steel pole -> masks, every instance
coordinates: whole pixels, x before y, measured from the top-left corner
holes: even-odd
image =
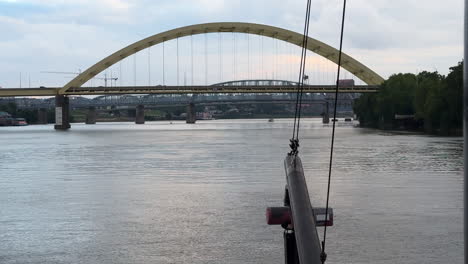
[[[464,94],[463,98],[464,122],[463,126],[464,142],[464,263],[468,264],[468,256],[467,258],[468,250],[468,229],[467,225],[468,223],[468,207],[467,209],[468,201],[468,172],[467,168],[468,164],[468,144],[467,140],[468,136],[468,82],[464,81],[468,79],[468,69],[465,59],[463,62],[463,78]],[[464,21],[464,59],[466,58],[468,57],[468,50],[467,46],[468,42],[468,0],[465,0]]]
[[[299,157],[294,155],[288,155],[284,162],[286,174],[288,189],[291,210],[297,249],[300,264],[321,264],[321,250],[320,241],[317,232],[314,214],[310,200],[306,182],[301,161]]]

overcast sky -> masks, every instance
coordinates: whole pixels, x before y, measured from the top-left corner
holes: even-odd
[[[181,26],[210,22],[249,22],[266,24],[301,32],[303,25],[305,0],[131,0],[0,0],[0,87],[19,87],[19,72],[22,76],[23,87],[27,85],[28,75],[35,86],[51,83],[50,77],[57,80],[53,85],[65,84],[67,80],[62,76],[45,77],[41,70],[72,71],[84,70],[106,56],[125,46],[148,36]],[[437,71],[446,74],[449,68],[462,59],[463,19],[463,1],[459,0],[391,0],[349,0],[344,40],[344,51],[357,59],[384,77],[398,72]],[[342,0],[312,0],[310,36],[333,46],[338,46]]]

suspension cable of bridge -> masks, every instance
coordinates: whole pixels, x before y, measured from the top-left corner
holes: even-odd
[[[120,86],[123,86],[122,81],[123,81],[122,72],[122,61],[120,61],[119,64],[119,82]]]
[[[176,77],[177,77],[177,81],[176,83],[178,87],[179,85],[179,37],[177,37],[176,40],[176,67],[177,72]]]
[[[274,59],[275,57],[274,63],[275,61],[274,68],[274,74],[273,79],[279,79],[278,74],[278,40],[276,37],[273,39],[274,43],[275,52],[275,56]]]
[[[165,85],[165,42],[162,42],[162,75],[163,85]]]
[[[208,85],[208,53],[208,49],[207,34],[204,34],[204,48],[205,64],[205,85]]]
[[[232,32],[232,64],[233,62],[232,68],[233,72],[232,73],[232,80],[235,80],[236,76],[236,42],[236,37],[234,32]]]
[[[190,35],[190,46],[191,62],[191,84],[193,87],[194,83],[194,68],[193,51],[193,35]]]
[[[292,59],[293,49],[292,45],[287,45],[289,49],[288,48],[288,53],[287,60],[286,60],[288,64],[288,79],[286,80],[292,80],[292,75],[293,73],[292,66],[294,62],[293,57]]]
[[[148,86],[151,86],[151,47],[146,48],[148,49]]]
[[[259,72],[260,69],[261,71],[261,57],[260,53],[261,49],[261,39],[262,37],[260,33],[259,35],[257,35],[258,46],[257,47],[258,52],[256,53],[258,58],[257,62],[258,64],[257,68],[256,66],[257,71],[255,72]],[[261,78],[261,76],[258,77]]]
[[[261,41],[261,67],[262,75],[262,79],[267,79],[265,78],[264,61],[264,38],[262,34]]]
[[[134,67],[133,66],[134,70],[133,68],[134,72],[133,70],[134,76],[134,86],[136,86],[137,79],[136,72],[136,54],[137,54],[136,52],[133,56],[133,60],[134,58],[133,63],[134,61],[133,65]]]
[[[247,64],[248,72],[248,77],[249,81],[251,79],[251,75],[250,60],[250,34],[247,33],[247,48],[248,58],[247,62],[248,66]]]
[[[220,32],[218,32],[218,52],[219,68],[218,66],[219,72],[219,82],[222,82],[223,69],[222,58],[222,36]]]

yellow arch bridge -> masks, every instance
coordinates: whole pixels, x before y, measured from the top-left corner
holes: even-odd
[[[0,89],[0,97],[15,96],[56,96],[56,129],[66,129],[70,127],[68,120],[68,100],[67,95],[91,95],[114,94],[188,94],[211,93],[292,93],[297,88],[293,85],[241,85],[189,86],[146,86],[82,87],[82,85],[116,63],[142,50],[164,42],[186,36],[219,32],[229,32],[251,34],[278,39],[298,46],[302,45],[303,34],[280,28],[261,24],[234,22],[220,22],[192,25],[178,28],[157,34],[136,42],[108,56],[87,69],[62,87],[50,88],[30,88],[20,89],[16,88]],[[366,66],[343,52],[342,57],[342,67],[368,85],[340,87],[339,92],[346,93],[356,93],[375,92],[384,79]],[[307,49],[335,63],[338,62],[338,50],[318,40],[309,37]],[[333,85],[306,85],[303,92],[314,93],[322,93],[333,92]]]

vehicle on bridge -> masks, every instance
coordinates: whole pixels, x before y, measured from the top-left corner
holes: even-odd
[[[14,126],[27,126],[28,124],[26,120],[27,119],[21,118],[14,118],[13,123]]]
[[[341,87],[354,87],[355,85],[354,79],[340,79],[342,80],[338,80],[338,86]]]

